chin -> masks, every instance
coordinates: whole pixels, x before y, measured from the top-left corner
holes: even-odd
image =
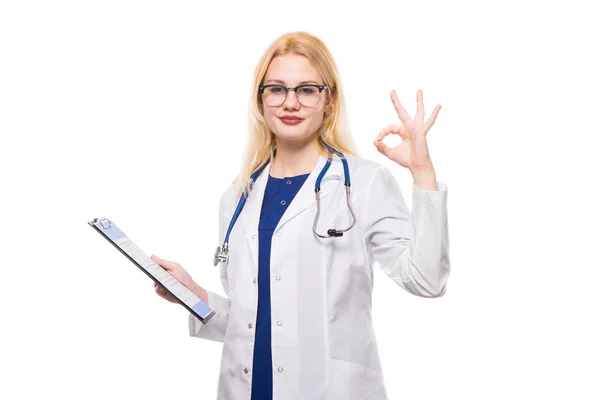
[[[278,139],[283,140],[294,142],[299,141],[304,141],[310,138],[312,135],[307,134],[305,133],[289,132],[285,132],[279,131],[281,132],[275,133],[275,135]]]

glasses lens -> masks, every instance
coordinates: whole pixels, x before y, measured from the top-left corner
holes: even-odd
[[[263,100],[267,106],[278,106],[282,104],[285,100],[286,96],[286,91],[284,87],[280,86],[271,86],[264,89],[263,96]]]
[[[312,107],[318,104],[320,97],[320,93],[318,88],[314,86],[299,86],[296,91],[299,102],[303,105],[307,107]]]

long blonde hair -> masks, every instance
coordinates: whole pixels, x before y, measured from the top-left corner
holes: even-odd
[[[269,46],[257,64],[254,74],[248,117],[248,128],[249,136],[240,173],[237,178],[237,184],[238,194],[244,191],[247,197],[249,188],[249,181],[252,174],[268,161],[272,162],[274,158],[275,142],[275,136],[265,124],[264,116],[260,106],[262,101],[259,91],[259,87],[262,83],[272,59],[277,56],[292,54],[304,56],[319,73],[328,87],[327,98],[331,103],[331,110],[324,115],[323,121],[316,134],[319,138],[319,149],[322,155],[327,155],[326,143],[338,150],[348,154],[356,155],[354,142],[348,130],[344,94],[337,68],[332,56],[325,44],[318,38],[306,32],[290,32],[279,37]]]

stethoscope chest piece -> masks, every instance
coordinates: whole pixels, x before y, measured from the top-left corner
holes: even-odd
[[[228,261],[228,245],[229,244],[225,243],[221,246],[218,246],[216,249],[213,262],[215,267],[216,266],[217,266],[219,262],[222,262],[227,263]]]

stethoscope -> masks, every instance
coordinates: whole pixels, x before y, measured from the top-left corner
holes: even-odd
[[[321,238],[340,237],[354,226],[356,222],[356,217],[350,203],[350,187],[351,187],[349,170],[346,158],[343,153],[333,148],[329,145],[325,144],[328,149],[328,158],[326,163],[317,178],[315,185],[315,191],[317,207],[317,211],[315,217],[312,228],[315,235]],[[322,235],[316,232],[316,228],[320,213],[320,192],[321,182],[331,164],[332,156],[333,152],[340,157],[343,165],[345,180],[345,184],[347,204],[353,219],[349,227],[340,230],[332,229],[328,229],[327,235]],[[214,258],[214,267],[220,262],[228,263],[228,258],[229,248],[228,243],[230,234],[237,219],[241,212],[246,200],[244,192],[240,198],[238,204],[228,228],[223,244],[217,247]],[[253,185],[257,178],[269,162],[267,162],[251,175],[250,182],[250,188],[252,189]]]

